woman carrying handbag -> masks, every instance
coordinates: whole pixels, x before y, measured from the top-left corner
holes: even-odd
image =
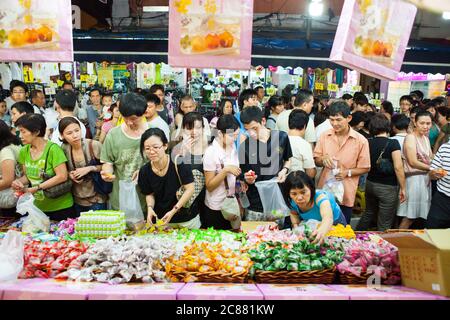
[[[44,117],[39,114],[26,114],[19,119],[16,124],[20,132],[21,139],[24,146],[20,151],[18,161],[23,167],[24,176],[16,180],[12,183],[12,187],[15,191],[25,193],[27,192],[32,193],[35,199],[34,204],[52,220],[59,221],[75,217],[74,203],[71,191],[72,184],[68,177],[68,172],[66,164],[67,159],[62,149],[56,144],[44,139],[46,128],[46,123]]]
[[[63,141],[62,148],[68,160],[69,177],[73,182],[72,192],[74,197],[75,209],[77,214],[91,210],[107,210],[106,202],[109,195],[95,185],[99,180],[95,180],[95,175],[101,179],[99,176],[102,166],[98,160],[100,156],[102,146],[100,142],[88,139],[82,139],[81,128],[77,119],[70,117],[65,117],[59,123],[59,131]],[[102,182],[99,183],[108,184],[111,186],[110,191],[112,191],[112,183]]]

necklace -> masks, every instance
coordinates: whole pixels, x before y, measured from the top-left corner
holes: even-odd
[[[164,172],[167,168],[169,163],[167,154],[165,158],[166,159],[166,163],[164,165],[161,169],[156,167],[155,163],[153,162],[151,162],[152,168],[155,173],[159,175],[163,173],[164,173]]]

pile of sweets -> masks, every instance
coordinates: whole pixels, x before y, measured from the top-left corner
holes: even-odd
[[[233,232],[225,230],[217,230],[213,228],[203,229],[192,229],[192,230],[184,228],[185,229],[175,229],[170,231],[169,234],[176,239],[182,241],[193,243],[198,243],[221,244],[223,248],[233,250],[240,250],[245,240],[245,234]]]
[[[57,236],[63,237],[67,235],[73,235],[75,232],[75,226],[77,222],[78,219],[74,219],[70,218],[69,219],[61,221],[56,225],[52,225],[50,229],[50,232]]]
[[[374,274],[381,278],[384,284],[397,284],[401,281],[400,272],[400,267],[398,253],[398,249],[390,243],[375,235],[370,235],[371,240],[369,241],[357,239],[349,241],[348,243],[344,244],[345,254],[343,261],[337,266],[340,273],[349,273],[358,276],[365,274]]]
[[[171,257],[181,255],[185,244],[179,241],[172,240],[166,237],[164,239],[155,235],[146,237],[129,237],[101,239],[92,244],[85,254],[81,255],[77,260],[78,265],[68,270],[66,275],[68,279],[80,281],[95,281],[112,284],[118,284],[132,282],[140,282],[149,283],[166,281],[164,269],[166,260]]]
[[[229,274],[244,273],[248,273],[252,263],[248,254],[226,248],[220,243],[205,243],[207,242],[195,243],[186,246],[182,255],[178,257],[174,257],[168,260],[166,264],[166,274],[174,281],[180,280],[173,276],[173,272],[180,272],[184,273],[189,272],[198,272],[202,273],[209,272],[217,272]],[[186,278],[182,281],[189,282]]]
[[[37,277],[42,278],[64,278],[63,273],[68,269],[76,265],[76,259],[81,255],[85,253],[87,249],[86,245],[77,241],[67,241],[63,240],[51,243],[49,242],[42,242],[38,240],[33,240],[31,241],[26,241],[24,248],[24,267],[19,276],[20,279],[33,278]]]
[[[125,213],[123,211],[103,210],[94,211],[82,212],[75,225],[75,231],[78,236],[83,237],[103,238],[120,236],[124,234],[126,227]]]
[[[296,243],[304,238],[304,236],[293,233],[290,229],[280,230],[277,225],[262,225],[257,227],[254,231],[248,233],[247,238],[247,245],[251,246],[263,242],[271,241],[275,242],[292,243]]]
[[[349,223],[345,228],[342,224],[337,224],[339,225],[333,226],[332,227],[328,234],[327,232],[327,237],[336,237],[341,238],[352,239],[356,238],[356,235]]]
[[[251,258],[254,263],[253,270],[272,271],[302,271],[321,270],[333,268],[336,264],[342,262],[343,252],[334,250],[325,244],[321,246],[313,243],[305,239],[293,244],[274,242],[264,242],[259,244],[256,249],[252,249],[248,251]]]

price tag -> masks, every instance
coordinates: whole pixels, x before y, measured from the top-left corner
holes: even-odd
[[[318,90],[324,90],[324,84],[322,83],[317,83],[316,81],[315,85],[315,89]]]
[[[56,92],[55,88],[51,87],[47,87],[43,89],[45,90],[44,91],[46,95],[55,95],[56,93]]]
[[[225,81],[225,77],[223,76],[219,76],[218,78],[219,82],[223,83]]]
[[[34,82],[34,77],[33,72],[31,68],[26,68],[28,69],[23,69],[23,75],[25,84],[26,83],[30,83]]]
[[[271,87],[266,89],[268,95],[272,96],[272,95],[276,94],[276,88]]]
[[[239,79],[237,80],[241,79],[241,74],[239,73],[235,74],[233,76],[234,79]]]
[[[61,80],[57,80],[57,83],[58,87],[62,87],[64,83],[65,82]]]
[[[362,87],[358,85],[359,86],[354,86],[353,85],[352,90],[356,92],[358,91],[361,91],[362,89]]]
[[[108,89],[112,89],[114,84],[114,81],[112,80],[106,80],[105,82],[106,86]]]
[[[337,92],[339,88],[337,84],[328,84],[327,89],[328,91],[333,92]]]
[[[87,82],[89,77],[90,76],[86,74],[82,74],[81,76],[80,74],[80,81],[83,82]]]
[[[88,77],[88,81],[87,81],[90,85],[94,85],[97,81],[97,77],[96,75],[92,75]]]

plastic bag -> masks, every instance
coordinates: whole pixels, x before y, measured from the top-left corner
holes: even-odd
[[[26,193],[20,197],[17,203],[17,212],[24,215],[28,214],[22,226],[22,231],[29,233],[48,232],[50,229],[50,221],[49,217],[38,208],[34,204],[34,197],[31,193]]]
[[[299,226],[298,226],[292,230],[294,234],[301,236],[301,237],[310,238],[311,234],[317,229],[321,222],[317,220],[311,219],[312,220],[302,221]]]
[[[275,220],[284,218],[290,215],[290,211],[286,204],[276,178],[269,180],[256,182],[255,185],[257,187],[263,207],[264,212],[266,220]]]
[[[22,236],[20,232],[9,230],[6,234],[0,245],[0,282],[5,281],[15,280],[23,268],[24,262],[23,256],[24,254],[24,241]]]
[[[231,227],[234,229],[239,229],[241,225],[240,207],[236,197],[232,196],[230,197],[226,197],[222,205],[221,212],[225,220],[226,220],[230,221]]]
[[[339,169],[332,169],[334,170],[330,171],[323,187],[322,186],[322,190],[332,193],[335,197],[337,201],[337,202],[342,203],[344,195],[344,185],[342,181],[340,181],[336,180],[335,176],[339,171]]]
[[[125,212],[125,215],[127,224],[133,226],[137,224],[141,224],[142,221],[144,221],[144,216],[136,188],[136,182],[120,180],[119,183],[119,205],[121,211]]]

